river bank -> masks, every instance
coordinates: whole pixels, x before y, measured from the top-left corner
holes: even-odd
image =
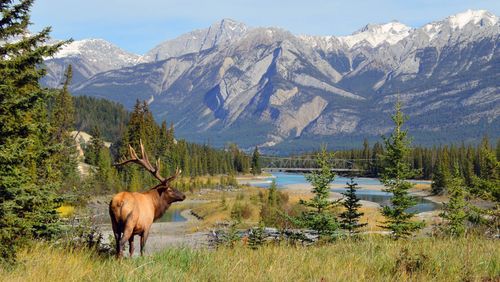
[[[297,195],[305,195],[310,194],[312,187],[305,179],[303,174],[285,173],[277,173],[271,176],[237,177],[237,180],[240,184],[261,187],[268,187],[274,178],[277,181],[278,187],[288,194]],[[448,201],[448,197],[444,196],[431,195],[431,181],[425,180],[410,180],[416,184],[410,191],[410,194],[440,205]],[[383,192],[386,187],[380,183],[378,179],[372,178],[363,178],[356,178],[355,181],[359,182],[358,191],[362,192],[367,191]],[[334,183],[330,184],[331,189],[336,191],[332,191],[331,199],[338,199],[342,197],[338,190],[345,189],[348,178],[338,177]],[[376,206],[378,203],[371,203],[368,201],[364,201],[366,206]]]

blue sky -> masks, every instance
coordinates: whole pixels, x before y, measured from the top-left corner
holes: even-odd
[[[258,0],[140,0],[36,0],[32,12],[33,30],[38,30],[45,26],[52,26],[53,30],[52,34],[53,38],[66,39],[102,38],[110,41],[128,51],[141,54],[163,41],[194,29],[203,28],[223,18],[229,18],[246,23],[250,26],[275,26],[284,28],[296,34],[325,35],[347,35],[369,23],[381,23],[396,20],[413,27],[418,27],[428,22],[442,19],[450,15],[470,9],[485,9],[500,16],[500,0],[412,0],[408,1],[398,0],[341,0],[290,0],[286,1]]]

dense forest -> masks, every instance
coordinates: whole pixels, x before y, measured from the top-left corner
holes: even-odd
[[[123,133],[115,143],[109,149],[104,146],[103,134],[97,125],[89,132],[93,136],[88,145],[84,145],[85,157],[85,162],[94,167],[96,171],[97,185],[99,192],[104,192],[124,190],[138,191],[147,186],[151,186],[155,184],[149,175],[138,167],[131,166],[121,167],[114,167],[110,165],[128,156],[129,145],[138,150],[140,141],[142,141],[149,158],[161,160],[161,175],[171,175],[177,167],[182,170],[182,175],[185,180],[180,179],[180,185],[184,185],[184,181],[192,181],[192,177],[207,175],[217,175],[224,174],[231,178],[240,173],[249,173],[251,167],[250,158],[234,144],[229,144],[226,148],[218,149],[213,148],[207,144],[202,145],[176,139],[173,125],[168,126],[165,120],[160,126],[154,120],[147,103],[138,100],[122,131]],[[88,99],[79,99],[83,109],[90,107],[84,103],[89,100],[95,109],[105,109],[107,101]],[[116,128],[121,126],[121,119],[117,119],[112,114],[105,123]],[[87,114],[86,120],[96,120],[95,116],[101,112],[94,110],[91,114]]]
[[[75,96],[73,98],[75,111],[75,129],[79,131],[84,131],[88,133],[96,128],[102,133],[102,137],[107,141],[114,143],[121,138],[129,119],[129,112],[121,104],[114,102],[108,100],[85,96]]]

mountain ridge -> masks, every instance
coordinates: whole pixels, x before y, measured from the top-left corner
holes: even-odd
[[[160,44],[138,59],[134,64],[106,70],[76,83],[72,89],[75,94],[103,97],[123,103],[130,109],[136,99],[148,100],[156,118],[175,122],[179,135],[200,142],[209,140],[218,146],[230,140],[249,147],[257,145],[275,148],[295,146],[292,144],[317,144],[318,140],[349,140],[361,135],[373,137],[386,133],[390,128],[388,115],[397,96],[405,103],[405,109],[412,117],[409,124],[411,130],[430,137],[418,139],[422,143],[435,143],[447,137],[439,131],[447,130],[460,135],[460,126],[472,127],[469,131],[476,133],[477,128],[495,134],[499,133],[500,95],[498,84],[500,77],[500,55],[498,49],[500,25],[496,16],[486,11],[468,11],[415,28],[411,28],[394,21],[387,24],[368,25],[349,36],[297,36],[280,28],[251,28],[241,23],[226,19],[213,24],[208,28],[191,32]],[[463,140],[478,138],[464,131]],[[168,57],[173,51],[177,50],[174,56]]]

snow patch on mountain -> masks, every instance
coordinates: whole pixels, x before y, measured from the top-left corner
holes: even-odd
[[[85,39],[72,42],[62,47],[60,51],[55,54],[52,58],[80,57],[84,57],[91,62],[98,62],[103,56],[106,57],[113,56],[115,61],[122,66],[135,64],[141,56],[127,52],[107,41],[102,39]]]
[[[347,45],[351,48],[357,44],[365,42],[369,44],[373,47],[376,47],[381,44],[386,43],[390,44],[394,44],[398,42],[409,35],[412,29],[405,25],[396,21],[384,24],[370,24],[366,26],[360,30],[351,35],[347,36],[338,37],[340,41],[341,41]]]
[[[461,29],[466,25],[470,23],[477,24],[481,23],[483,24],[494,25],[498,22],[498,18],[494,15],[485,10],[467,10],[467,11],[453,15],[447,18],[447,20],[450,24],[452,28],[457,29]]]

